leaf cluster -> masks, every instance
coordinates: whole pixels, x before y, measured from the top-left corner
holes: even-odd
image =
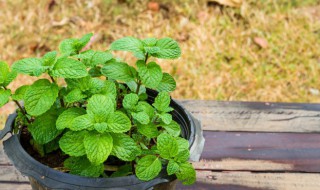
[[[154,179],[164,167],[169,175],[175,175],[185,184],[192,184],[195,180],[195,171],[189,161],[189,145],[188,141],[180,137],[181,130],[179,124],[172,119],[170,103],[171,99],[169,93],[176,88],[176,82],[170,74],[164,73],[159,65],[154,61],[147,62],[150,57],[166,59],[174,59],[179,57],[181,53],[178,43],[170,38],[155,39],[149,38],[142,40],[132,37],[127,37],[114,41],[108,51],[99,51],[91,50],[81,51],[87,44],[92,36],[91,32],[78,39],[74,38],[63,40],[59,46],[59,52],[55,51],[49,52],[40,58],[27,58],[14,62],[11,68],[4,62],[0,62],[0,106],[4,106],[11,98],[20,108],[16,124],[27,127],[32,136],[31,143],[41,156],[55,150],[60,150],[69,157],[64,161],[64,167],[72,173],[83,176],[96,177],[107,176],[104,170],[114,163],[123,163],[109,177],[123,176],[135,173],[140,180],[149,180]],[[20,86],[13,94],[7,87],[18,73],[39,77],[45,75],[50,76],[36,80],[33,84]],[[117,50],[132,52],[137,59],[135,67],[131,66],[115,57],[110,52]],[[159,92],[153,103],[148,100],[147,88],[153,89]],[[56,82],[58,78],[64,80],[66,85],[59,86]],[[20,101],[24,101],[24,107],[20,106]]]

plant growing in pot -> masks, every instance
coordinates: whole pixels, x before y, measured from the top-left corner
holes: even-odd
[[[59,46],[59,53],[55,51],[46,53],[42,58],[26,58],[13,63],[11,70],[5,62],[0,62],[0,106],[4,106],[11,98],[19,108],[16,113],[10,115],[0,136],[1,139],[10,131],[13,135],[4,142],[4,148],[7,155],[19,171],[29,177],[33,189],[146,189],[178,179],[185,185],[194,184],[196,177],[196,172],[188,160],[198,160],[202,151],[204,141],[199,122],[176,102],[170,98],[169,92],[173,91],[176,87],[175,79],[167,73],[163,73],[160,66],[148,58],[174,59],[180,57],[180,49],[176,41],[169,38],[156,39],[152,38],[141,40],[131,37],[122,38],[113,42],[110,49],[106,51],[82,50],[90,40],[93,34],[87,34],[79,39],[74,38],[63,40]],[[45,76],[30,85],[22,85],[13,93],[7,87],[16,77],[18,72],[36,77]],[[110,54],[111,50],[119,50],[132,52],[137,59],[135,68],[131,66]],[[58,85],[58,80],[64,81],[63,85]]]

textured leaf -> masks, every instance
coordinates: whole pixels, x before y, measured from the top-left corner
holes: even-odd
[[[109,130],[115,133],[121,133],[129,131],[131,127],[131,122],[129,118],[123,112],[117,111],[110,115],[110,116],[107,121],[108,127]]]
[[[136,92],[137,88],[137,83],[134,81],[129,81],[131,82],[126,82],[127,85],[132,92]],[[146,92],[146,89],[144,85],[141,85],[138,93],[139,95]]]
[[[133,81],[134,79],[133,73],[132,72],[128,64],[127,63],[119,62],[111,62],[103,67],[101,70],[102,74],[108,77],[109,78],[116,80],[120,80],[126,82]]]
[[[158,136],[159,132],[157,128],[154,124],[150,124],[146,125],[138,124],[137,128],[139,133],[143,134],[144,135],[149,138],[153,138]]]
[[[148,118],[153,118],[153,117],[155,114],[155,109],[148,103],[144,101],[139,101],[137,107],[136,106],[136,111],[140,112],[144,112],[150,117]]]
[[[79,101],[87,97],[85,94],[84,95],[80,89],[74,89],[72,90],[68,93],[68,94],[64,96],[64,99],[66,103],[71,103]]]
[[[146,65],[143,60],[139,60],[136,64],[137,64],[138,72],[142,82],[146,87],[153,88],[155,89],[160,83],[160,82],[162,79],[162,72],[161,67],[154,62],[151,62]]]
[[[157,149],[159,150],[160,154],[160,156],[164,158],[169,159],[176,156],[178,153],[178,144],[176,139],[170,135],[165,133],[161,133],[157,138]]]
[[[9,100],[10,94],[11,96],[11,91],[9,90],[0,89],[0,107],[1,107],[6,104]]]
[[[73,119],[70,125],[69,126],[70,129],[74,131],[78,131],[91,128],[94,124],[93,120],[92,119],[88,114],[83,114],[85,115],[81,115]]]
[[[91,68],[88,72],[91,77],[98,77],[102,76],[101,69],[101,67],[95,67]]]
[[[124,108],[128,110],[133,110],[138,102],[139,100],[139,98],[137,94],[131,93],[129,94],[127,94],[125,95],[122,103]]]
[[[78,53],[78,51],[75,46],[75,44],[77,40],[78,39],[66,39],[62,41],[59,45],[59,50],[61,54],[67,55],[74,54]]]
[[[45,73],[46,67],[42,66],[43,62],[42,59],[38,58],[26,58],[21,60],[20,60],[13,63],[12,68],[12,70],[18,72],[18,73],[27,74],[31,76],[40,76],[44,71]]]
[[[96,94],[102,92],[105,88],[106,85],[105,81],[98,78],[91,78],[89,84],[89,90],[91,94]]]
[[[33,83],[26,91],[24,96],[25,106],[27,113],[34,116],[37,116],[42,114],[49,110],[56,100],[58,96],[59,89],[57,85],[53,83],[50,83],[49,80],[45,79],[40,79]]]
[[[153,54],[155,54],[159,52],[160,50],[160,48],[158,47],[144,47],[145,52],[146,52],[152,55]]]
[[[115,111],[115,107],[114,103],[110,97],[103,95],[95,94],[97,95],[93,95],[88,101],[87,108],[87,113],[92,117],[93,117],[95,122],[98,123],[106,121],[109,116],[110,115]]]
[[[89,50],[90,51],[86,51],[78,55],[77,57],[81,59],[82,61],[86,66],[93,67],[100,64],[104,64],[108,61],[112,59],[112,54],[108,52],[97,51]]]
[[[167,108],[169,107],[171,99],[170,100],[170,95],[168,93],[164,92],[160,92],[155,99],[155,101],[152,105],[158,110],[162,112],[164,112],[168,110]]]
[[[160,48],[160,50],[156,53],[151,55],[158,58],[167,59],[174,59],[180,57],[181,53],[181,50],[178,43],[174,40],[170,38],[163,38],[159,40],[158,40],[155,46]]]
[[[16,90],[14,94],[12,95],[12,99],[15,100],[19,100],[17,101],[22,100],[23,100],[24,96],[24,95],[26,91],[30,86],[28,85],[24,85],[22,86],[21,86],[17,89]]]
[[[141,154],[141,150],[134,140],[127,135],[123,134],[119,133],[121,134],[112,134],[113,140],[113,146],[112,153],[110,154],[114,155],[120,159],[124,161],[131,161]]]
[[[135,113],[132,113],[132,117],[140,123],[143,124],[148,124],[150,121],[150,119],[147,113],[143,112],[139,112]]]
[[[139,57],[137,58],[141,58],[141,54],[143,54],[143,49],[144,47],[142,41],[139,40],[139,39],[132,37],[126,37],[119,39],[115,41],[111,44],[111,50],[119,50],[133,52],[134,54],[135,55]]]
[[[7,63],[3,61],[0,61],[0,84],[3,84],[7,78],[7,76],[9,73],[9,67]]]
[[[42,57],[43,63],[42,65],[45,66],[51,66],[55,64],[56,59],[57,55],[57,51],[52,51],[47,53]]]
[[[33,138],[37,143],[42,144],[48,143],[58,136],[62,131],[57,129],[56,126],[56,121],[58,117],[57,111],[55,110],[49,110],[49,111],[40,116],[35,118],[35,120],[28,128]]]
[[[85,156],[81,156],[83,157],[70,157],[64,161],[64,166],[69,169],[70,169],[70,173],[72,174],[89,177],[98,177],[103,173],[104,169],[104,165],[102,164],[95,165],[91,163],[90,162]]]
[[[189,142],[187,140],[180,137],[176,137],[176,141],[178,142],[178,153],[175,157],[175,160],[179,162],[184,162],[188,161],[189,157],[190,157],[189,146]]]
[[[56,127],[59,131],[60,130],[67,128],[70,128],[73,121],[76,117],[83,115],[86,113],[84,109],[82,108],[77,108],[73,107],[75,108],[70,108],[66,110],[61,114],[59,116],[56,122]]]
[[[111,135],[107,133],[102,134],[100,133],[95,132],[91,132],[85,137],[84,142],[84,144],[88,159],[89,159],[91,163],[95,164],[95,165],[103,163],[108,157],[110,154],[112,150],[113,144],[113,140]]]
[[[78,88],[83,92],[87,90],[89,90],[90,86],[89,86],[91,78],[90,76],[88,76],[84,77],[75,79],[66,78],[65,80],[67,84],[68,88],[69,89],[73,89]]]
[[[61,58],[59,59],[58,59],[51,72],[51,75],[54,77],[73,78],[80,78],[84,77],[88,75],[85,65],[79,61],[73,59],[67,58]]]
[[[176,161],[170,160],[167,166],[167,171],[168,175],[172,175],[179,171],[179,167],[178,163],[174,162]]]
[[[89,133],[86,131],[76,131],[78,132],[72,131],[68,131],[62,136],[59,142],[59,145],[62,151],[67,154],[71,156],[81,156],[86,154],[84,147],[84,140],[85,136]]]
[[[163,73],[163,76],[161,81],[157,87],[156,90],[160,92],[164,91],[165,92],[171,92],[175,90],[176,86],[176,82],[173,77],[169,74],[167,73]]]
[[[15,71],[10,71],[12,72],[8,73],[7,77],[4,82],[3,85],[6,86],[10,84],[17,76],[18,73]]]
[[[159,41],[155,38],[145,38],[147,39],[143,39],[142,41],[145,47],[147,46],[151,47],[156,45],[156,42]]]
[[[170,124],[163,124],[162,127],[171,135],[175,137],[176,137],[180,136],[181,130],[180,125],[176,122],[172,120]]]
[[[100,133],[103,133],[107,131],[107,132],[111,132],[106,130],[109,128],[108,127],[108,124],[104,122],[100,123],[95,123],[94,125],[94,129]]]
[[[115,100],[117,95],[117,89],[115,83],[111,81],[107,80],[105,82],[105,86],[101,93],[102,94],[103,94],[110,97]]]
[[[180,164],[179,165],[179,172],[176,173],[177,178],[181,181],[183,185],[189,185],[193,184],[196,180],[196,174],[195,170],[191,164],[187,162]]]
[[[148,181],[155,178],[160,172],[162,167],[161,162],[156,156],[152,155],[147,155],[139,160],[137,163],[136,169],[136,173],[137,177],[141,180]]]
[[[164,123],[166,124],[170,124],[172,120],[172,115],[167,113],[162,113],[160,114],[159,115],[159,116]]]
[[[78,50],[79,51],[85,47],[88,43],[93,35],[93,33],[90,33],[83,35],[77,42],[76,46]]]

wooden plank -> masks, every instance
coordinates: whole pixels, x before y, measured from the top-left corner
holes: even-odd
[[[30,190],[32,189],[30,185],[31,184],[19,183],[1,183],[0,181],[0,190]]]
[[[193,164],[198,169],[223,170],[237,170],[260,171],[281,171],[320,172],[320,134],[281,133],[257,133],[235,132],[221,132],[205,131],[204,136],[206,140],[205,145],[200,162]]]
[[[204,130],[223,131],[240,131],[273,132],[320,132],[320,104],[285,103],[252,102],[223,102],[211,101],[189,100],[178,101],[197,118],[201,120]]]
[[[221,172],[201,171],[197,171],[197,183],[191,186],[183,186],[179,183],[177,189],[186,190],[204,190],[217,189],[240,190],[254,190],[252,189],[261,190],[320,190],[320,174],[291,173],[262,173],[240,172]]]
[[[28,182],[28,178],[23,176],[22,176],[20,172],[13,167],[15,166],[0,166],[0,185],[1,183],[18,182]]]

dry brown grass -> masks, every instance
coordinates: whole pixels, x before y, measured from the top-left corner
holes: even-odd
[[[89,32],[95,32],[95,41],[91,47],[102,50],[107,49],[111,41],[126,36],[134,36],[140,38],[169,36],[179,41],[182,49],[182,58],[172,61],[159,61],[166,72],[173,74],[179,86],[173,94],[174,98],[225,100],[273,101],[296,102],[320,102],[320,96],[317,92],[320,87],[319,73],[320,69],[320,8],[316,0],[300,1],[279,1],[275,0],[257,1],[246,1],[240,9],[207,5],[206,1],[194,0],[160,1],[160,11],[152,11],[147,8],[147,1],[134,1],[90,0],[84,1],[56,0],[56,4],[49,9],[47,1],[32,1],[16,0],[14,1],[0,1],[0,59],[5,60],[10,64],[19,59],[32,56],[40,56],[49,50],[57,49],[59,43],[63,38],[78,37]],[[33,78],[19,75],[19,80],[12,84],[13,89],[24,83],[32,83]],[[12,103],[4,109],[0,110],[0,114],[9,112],[13,110]],[[253,38],[261,38],[265,44],[264,48],[255,42]],[[135,63],[130,54],[124,54],[129,63]]]

